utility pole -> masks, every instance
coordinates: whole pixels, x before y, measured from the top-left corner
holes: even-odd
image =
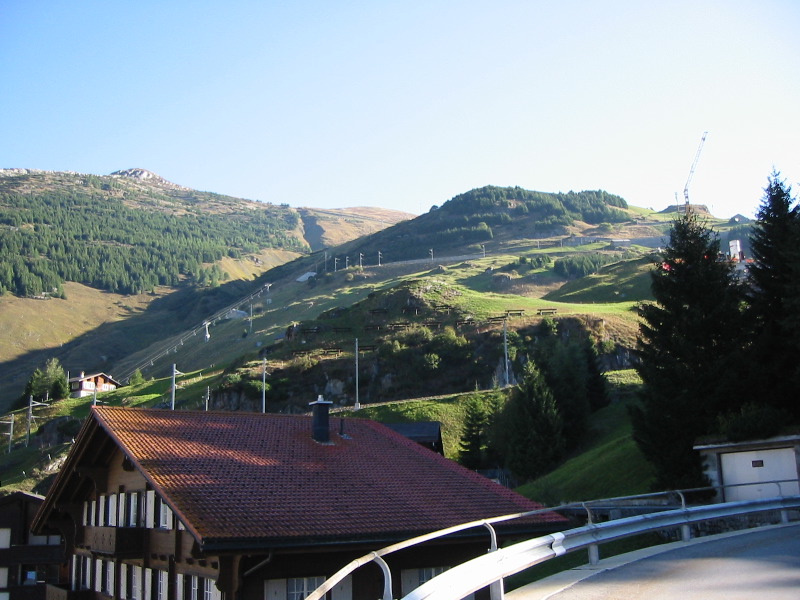
[[[172,367],[171,393],[171,410],[175,410],[175,404],[176,382],[176,375],[183,375],[183,373],[177,370],[176,365],[177,364],[173,364]]]
[[[355,397],[354,410],[360,410],[359,393],[359,359],[358,338],[355,338]]]
[[[210,394],[210,386],[207,386],[207,390],[205,400],[205,411],[207,412],[209,408]]]
[[[338,270],[338,263],[339,259],[340,258],[336,257],[334,259],[334,272],[337,272]]]
[[[507,334],[507,320],[504,319],[503,324],[503,332],[504,354],[504,365],[505,387],[509,387],[509,362],[508,357]]]
[[[382,255],[381,251],[378,251],[378,266],[381,266],[381,261]]]
[[[34,402],[32,394],[29,397],[29,402],[27,414],[27,424],[26,441],[25,446],[28,447],[29,443],[31,428],[31,424],[33,417],[32,411],[34,406],[49,406],[49,404],[41,402],[35,401]]]
[[[0,421],[0,424],[6,424],[10,426],[8,434],[9,438],[8,449],[8,453],[11,453],[12,447],[13,436],[14,426],[14,417],[13,413],[9,413],[9,421]]]
[[[359,267],[362,268],[363,266],[363,253],[359,253]]]
[[[262,413],[266,413],[266,368],[267,362],[266,358],[263,358],[262,381]]]

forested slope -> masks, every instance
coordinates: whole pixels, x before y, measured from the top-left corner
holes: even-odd
[[[224,257],[238,258],[269,248],[304,252],[309,248],[298,232],[299,215],[289,207],[251,202],[166,185],[134,188],[123,178],[85,176],[34,172],[0,177],[0,293],[11,292],[18,296],[63,295],[63,281],[72,281],[107,291],[130,294],[153,290],[157,286],[175,286],[183,279],[202,285],[217,283],[225,274],[210,266]],[[56,175],[73,178],[72,185],[56,185]]]

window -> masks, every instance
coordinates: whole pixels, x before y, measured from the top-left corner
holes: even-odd
[[[104,561],[103,593],[110,596],[114,596],[114,563],[110,561]]]
[[[91,572],[92,562],[91,558],[83,556],[75,557],[79,560],[80,570],[80,580],[82,589],[91,589],[92,585],[92,576]]]
[[[164,571],[158,571],[157,574],[158,579],[157,582],[157,600],[167,600],[168,596],[168,572]]]
[[[432,579],[436,576],[439,575],[448,569],[447,567],[431,567],[427,568],[419,568],[419,586],[426,582]]]
[[[316,577],[294,578],[287,579],[287,600],[303,600],[313,591],[325,582],[325,577],[321,576],[314,576]]]
[[[189,589],[189,600],[198,600],[198,592],[199,578],[196,576],[191,576],[190,580]]]
[[[0,528],[0,548],[10,548],[11,544],[11,528]]]
[[[159,528],[166,529],[172,529],[172,511],[168,505],[163,500],[159,498],[158,502],[159,504]]]
[[[128,496],[127,508],[128,516],[127,525],[131,527],[136,527],[140,525],[139,510],[139,492],[131,492]]]
[[[405,569],[401,570],[401,595],[406,596],[421,585],[447,570],[448,567],[425,567],[419,568]]]
[[[203,600],[213,600],[214,594],[213,593],[216,589],[212,580],[208,579],[203,579]]]

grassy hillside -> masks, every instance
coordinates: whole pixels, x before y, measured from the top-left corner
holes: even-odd
[[[591,416],[590,433],[583,448],[551,473],[522,487],[517,491],[544,504],[555,504],[562,500],[583,500],[647,492],[651,481],[651,472],[631,438],[626,406],[631,402],[639,381],[630,370],[609,373],[612,404]],[[0,483],[4,492],[18,489],[44,491],[69,450],[70,443],[50,445],[48,441],[56,430],[69,437],[77,434],[82,420],[89,413],[93,397],[60,401],[51,406],[35,408],[30,442],[25,448],[26,432],[25,409],[15,412],[15,450],[10,453],[0,453]],[[426,421],[441,421],[445,456],[456,460],[464,424],[466,403],[472,398],[505,393],[501,390],[484,391],[367,405],[356,413],[350,408],[336,412],[334,417],[368,418],[387,423]],[[170,378],[162,378],[99,395],[98,399],[107,405],[115,406],[168,408],[170,404]],[[177,379],[176,410],[204,410],[206,389],[218,383],[223,375],[219,369],[181,374]]]

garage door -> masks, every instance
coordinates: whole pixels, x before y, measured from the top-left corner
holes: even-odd
[[[746,500],[800,494],[800,485],[798,485],[798,474],[797,461],[794,448],[783,448],[779,449],[757,450],[744,452],[722,453],[721,458],[723,483],[727,485],[738,484],[748,484],[741,487],[725,488],[725,499],[729,501]],[[794,480],[788,483],[781,483],[779,495],[778,485],[772,483],[763,483],[778,480]]]

